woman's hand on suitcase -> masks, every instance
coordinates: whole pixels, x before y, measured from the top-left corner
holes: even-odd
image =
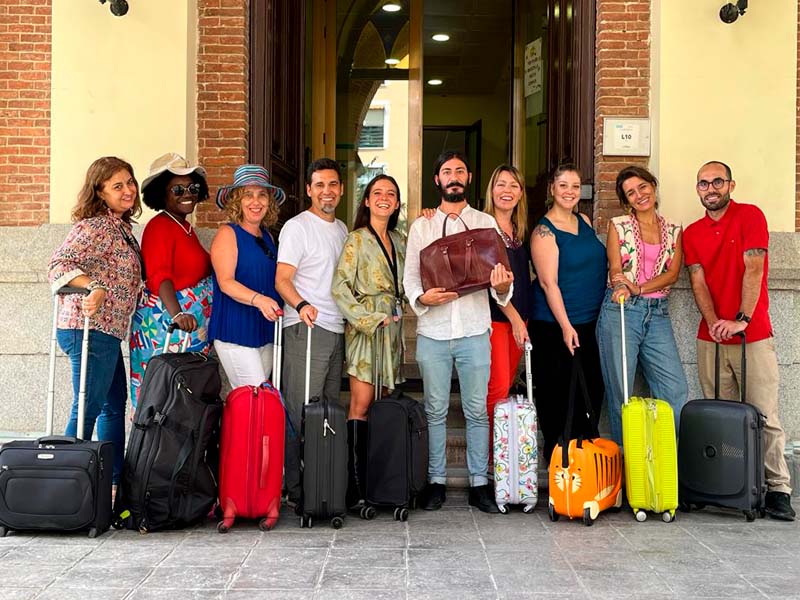
[[[106,290],[102,288],[96,288],[87,295],[82,298],[82,309],[85,317],[89,317],[93,316],[103,304],[106,298]]]
[[[176,328],[190,333],[197,329],[197,320],[193,315],[186,313],[181,312],[172,319],[172,322],[175,324]]]
[[[253,301],[253,305],[258,308],[262,315],[269,321],[276,321],[278,317],[281,313],[281,309],[278,303],[272,298],[262,294],[258,294]]]
[[[512,331],[515,341],[519,348],[523,348],[526,341],[529,341],[529,337],[526,323],[521,319],[521,318],[517,318],[512,323]]]

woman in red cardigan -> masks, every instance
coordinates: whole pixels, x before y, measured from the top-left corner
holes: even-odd
[[[210,316],[212,294],[210,258],[187,217],[192,214],[197,203],[207,199],[209,194],[205,170],[199,166],[192,166],[179,154],[169,153],[158,158],[151,164],[149,176],[143,182],[141,188],[144,203],[152,209],[161,211],[145,226],[141,244],[146,274],[145,287],[133,317],[130,339],[130,364],[131,398],[135,408],[147,361],[163,348],[168,335],[167,328],[171,324],[190,335],[188,351],[207,353],[209,349],[207,335],[207,321]],[[170,343],[178,347],[185,337],[175,334]]]

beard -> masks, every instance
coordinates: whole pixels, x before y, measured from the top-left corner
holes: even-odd
[[[447,202],[452,203],[459,203],[466,200],[466,195],[465,188],[451,185],[447,189],[440,184],[439,188],[442,199]],[[452,191],[447,191],[451,189]]]
[[[720,195],[719,199],[715,202],[708,202],[704,199],[701,200],[701,202],[706,209],[710,211],[715,212],[721,210],[727,206],[731,198],[730,193],[723,194],[725,195]]]

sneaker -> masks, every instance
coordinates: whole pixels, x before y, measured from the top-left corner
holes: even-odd
[[[495,502],[492,486],[487,484],[488,485],[470,487],[469,490],[468,501],[469,505],[473,506],[486,513],[499,513],[500,511]]]
[[[420,504],[422,509],[431,511],[440,509],[445,501],[446,499],[446,486],[443,484],[433,483],[429,483],[425,490]]]
[[[771,491],[766,493],[765,504],[765,509],[767,514],[774,519],[786,521],[794,521],[796,514],[790,503],[790,498],[789,494],[782,492],[775,492]]]

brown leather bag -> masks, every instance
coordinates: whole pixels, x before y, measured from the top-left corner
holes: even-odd
[[[420,251],[420,270],[423,290],[434,288],[443,288],[447,291],[455,291],[461,296],[489,288],[491,272],[498,262],[510,271],[510,266],[505,245],[496,229],[492,228],[470,229],[459,215],[451,213],[456,215],[464,224],[466,231],[446,236],[446,228],[450,215],[446,216],[442,229],[442,236]]]

